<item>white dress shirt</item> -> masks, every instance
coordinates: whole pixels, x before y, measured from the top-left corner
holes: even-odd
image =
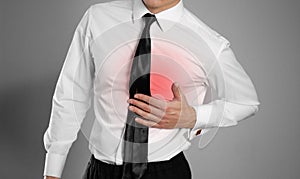
[[[44,144],[47,152],[45,162],[44,175],[61,177],[67,155],[72,144],[76,140],[78,132],[89,108],[94,107],[95,119],[89,141],[89,148],[92,154],[98,159],[108,163],[122,164],[122,142],[127,113],[129,92],[129,75],[136,46],[143,28],[143,22],[141,18],[144,14],[149,12],[141,0],[123,0],[104,3],[100,3],[90,6],[83,16],[76,28],[54,92],[49,126],[44,135]],[[151,27],[152,56],[151,61],[151,93],[154,97],[172,100],[173,96],[170,85],[174,82],[178,83],[189,104],[195,108],[197,115],[196,123],[193,129],[163,129],[149,128],[149,143],[148,158],[149,162],[167,160],[184,150],[189,148],[191,140],[202,130],[200,135],[205,134],[210,128],[233,126],[239,121],[252,115],[258,111],[259,103],[255,89],[249,77],[236,59],[230,47],[229,41],[206,25],[183,6],[182,0],[176,6],[156,14],[157,21]]]

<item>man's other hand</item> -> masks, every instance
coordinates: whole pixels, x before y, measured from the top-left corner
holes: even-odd
[[[173,100],[169,101],[152,97],[142,94],[135,94],[134,99],[130,99],[127,101],[131,104],[128,109],[143,117],[145,119],[139,118],[135,118],[136,122],[149,127],[168,129],[177,128],[193,128],[195,124],[196,120],[196,112],[194,108],[188,105],[187,101],[184,95],[180,89],[178,83],[173,83],[171,88],[174,96]]]

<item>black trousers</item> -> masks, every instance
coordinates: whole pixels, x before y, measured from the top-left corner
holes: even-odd
[[[191,172],[190,167],[182,151],[175,156],[168,161],[152,162],[148,162],[148,167],[142,179],[191,179]],[[108,164],[97,159],[92,155],[83,176],[83,179],[120,179],[122,174],[122,165]]]

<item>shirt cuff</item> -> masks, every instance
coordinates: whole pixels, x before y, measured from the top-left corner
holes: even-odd
[[[197,136],[201,134],[204,134],[204,131],[203,131],[206,125],[209,121],[212,109],[212,106],[208,104],[204,104],[206,105],[192,106],[195,109],[196,113],[196,122],[193,128],[189,129],[188,134],[188,139],[191,140]]]
[[[46,176],[50,176],[54,177],[61,178],[62,173],[66,160],[67,156],[66,155],[62,155],[53,153],[47,153],[46,155],[45,162],[44,171],[43,175]]]

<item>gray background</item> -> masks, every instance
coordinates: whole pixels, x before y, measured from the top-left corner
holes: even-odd
[[[300,154],[299,126],[300,122],[299,97],[300,37],[300,0],[212,0],[208,1],[186,0],[185,4],[206,23],[230,40],[234,51],[240,62],[248,73],[256,87],[261,102],[260,111],[254,116],[242,122],[237,126],[219,130],[216,137],[206,148],[199,150],[196,146],[198,139],[194,140],[195,145],[185,153],[192,167],[194,179],[216,179],[220,178],[239,179],[266,179],[299,178]],[[0,68],[0,110],[1,114],[0,133],[0,178],[42,178],[45,151],[43,147],[42,136],[48,125],[51,106],[51,100],[56,82],[76,25],[87,8],[91,4],[105,1],[61,0],[28,0],[24,1],[6,0],[0,0],[0,40],[1,44],[0,53],[1,63]],[[80,178],[85,168],[90,155],[87,147],[88,143],[84,136],[80,133],[70,152],[64,171],[63,178],[68,179]]]

